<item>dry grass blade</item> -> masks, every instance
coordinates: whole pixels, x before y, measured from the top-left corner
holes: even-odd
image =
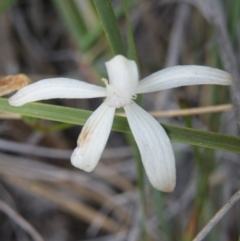
[[[8,113],[0,112],[0,119],[22,119],[22,116],[20,114]]]
[[[104,165],[101,169],[100,165],[98,168],[94,170],[94,174],[112,185],[116,186],[117,187],[125,192],[134,190],[135,188],[133,184],[123,176],[122,175],[117,173],[117,171],[115,171],[105,166]],[[111,177],[113,178],[110,178]]]
[[[53,148],[37,146],[34,145],[11,141],[3,139],[0,138],[0,150],[6,151],[10,151],[16,153],[26,154],[40,157],[44,157],[58,159],[65,159],[69,160],[73,150],[71,149],[65,149]],[[112,158],[117,158],[128,157],[132,155],[131,148],[126,146],[127,147],[106,148],[103,153],[101,159],[107,158],[105,159]],[[1,119],[1,115],[0,113],[0,117]]]
[[[219,221],[229,210],[240,198],[240,190],[234,194],[229,200],[215,215],[210,221],[200,232],[194,239],[193,241],[200,241],[204,239],[205,237],[211,230]]]
[[[89,206],[71,197],[67,197],[63,195],[54,189],[49,187],[49,185],[45,185],[41,182],[33,181],[31,183],[19,178],[9,178],[3,178],[12,185],[17,186],[17,187],[47,200],[53,203],[61,209],[75,217],[85,221],[91,223],[95,216],[100,214],[95,210]],[[119,231],[120,226],[117,222],[112,219],[108,217],[103,216],[99,221],[98,225],[102,227],[102,229],[110,233],[113,233]]]
[[[82,172],[80,176],[78,171],[72,171],[61,168],[47,163],[43,164],[35,160],[33,161],[27,158],[13,157],[9,155],[0,154],[0,163],[1,167],[0,172],[3,175],[20,177],[25,179],[38,180],[56,182],[63,181],[61,182],[69,181],[77,184],[78,185],[82,185],[84,184],[95,192],[102,192],[94,187],[94,182],[89,182],[89,176],[83,173]],[[122,190],[127,191],[132,191],[134,188],[133,184],[128,180],[122,176],[115,170],[111,170],[107,166],[103,167],[103,163],[101,168],[99,164],[99,166],[95,171],[94,169],[93,175],[100,177],[106,182],[106,185],[112,185]]]
[[[9,177],[13,177],[21,178],[29,180],[42,181],[47,182],[51,185],[53,183],[60,186],[65,190],[69,191],[74,194],[83,197],[91,202],[103,205],[107,204],[107,209],[116,210],[117,206],[117,214],[120,218],[126,220],[129,214],[127,210],[112,198],[112,193],[108,193],[108,192],[95,187],[96,183],[92,181],[90,182],[88,178],[70,171],[65,170],[58,167],[53,168],[48,164],[37,163],[36,159],[35,161],[31,160],[19,158],[15,157],[15,159],[8,155],[0,154],[0,162],[1,168],[0,173],[4,176]],[[39,164],[37,166],[34,164]],[[103,216],[100,214],[101,218]]]
[[[161,111],[157,111],[149,112],[152,116],[157,117],[174,117],[183,116],[198,115],[210,113],[214,113],[219,112],[228,111],[232,109],[232,105],[230,104],[224,104],[226,105],[209,106],[205,107],[191,108],[179,110]]]
[[[154,117],[178,117],[183,116],[198,115],[210,113],[214,113],[219,112],[228,111],[232,109],[232,105],[230,104],[223,104],[225,105],[220,105],[203,107],[191,108],[179,110],[160,111],[150,111],[149,114],[150,114]],[[125,113],[120,113],[117,115],[122,116],[126,116]]]
[[[30,223],[29,223],[22,217],[16,212],[8,205],[2,201],[0,199],[0,210],[3,212],[13,220],[23,229],[34,239],[32,240],[39,241],[44,241],[44,240],[41,236]]]

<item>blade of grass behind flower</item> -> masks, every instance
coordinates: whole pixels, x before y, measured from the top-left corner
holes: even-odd
[[[124,0],[122,0],[125,14],[126,19],[127,33],[128,52],[127,54],[129,59],[135,60],[135,61],[139,67],[139,63],[136,49],[134,37],[131,25],[131,23],[128,11],[128,6],[126,1]]]
[[[84,49],[84,50],[88,50],[93,44],[98,39],[99,39],[103,32],[102,24],[97,24],[93,29],[89,29],[87,34],[83,37]],[[124,13],[124,9],[120,4],[120,6],[115,8],[114,10],[116,18],[118,19],[122,17]],[[132,1],[128,1],[128,7],[131,8],[135,6],[140,0],[130,0]]]
[[[236,46],[237,41],[238,25],[239,27],[240,12],[240,1],[238,0],[233,0],[235,1],[231,1],[230,4],[231,5],[230,10],[228,14],[229,20],[229,29],[230,35],[232,42],[233,46],[237,47]],[[225,3],[223,2],[223,4],[227,4]]]
[[[75,3],[70,3],[67,1],[60,0],[60,1],[56,0],[52,0],[56,7],[56,8],[63,19],[66,23],[69,29],[71,34],[76,42],[80,50],[84,52],[88,51],[93,45],[101,37],[103,33],[103,29],[101,23],[98,23],[90,29],[87,29],[86,26],[84,19],[81,16],[80,11],[77,10],[77,7]],[[124,9],[121,5],[115,9],[114,10],[115,14],[117,18],[121,17],[124,13]],[[139,1],[140,0],[132,0],[128,2],[128,6],[131,7],[135,6]],[[89,1],[90,7],[92,2],[90,2]],[[94,9],[92,10],[95,10],[95,6]],[[79,29],[78,27],[79,24]]]
[[[106,35],[112,51],[114,55],[116,55],[120,54],[125,56],[125,51],[124,46],[120,32],[115,14],[111,3],[110,0],[94,0],[94,3],[100,19],[101,21]]]
[[[60,122],[78,125],[84,125],[87,119],[91,114],[93,112],[89,111],[83,110],[46,104],[38,103],[30,103],[25,105],[21,107],[13,107],[9,105],[7,99],[0,98],[0,111],[10,113],[16,113],[21,115],[50,120]],[[170,125],[162,124],[169,137],[172,141],[192,145],[232,152],[240,153],[240,138],[235,136],[224,135],[222,134],[197,130],[193,129]],[[125,133],[131,133],[129,126],[125,117],[115,116],[113,125],[112,130]]]
[[[87,32],[87,28],[83,18],[82,17],[80,12],[75,2],[72,0],[64,1],[66,0],[52,0],[52,1],[56,7],[59,13],[65,21],[70,30],[71,33],[75,39],[76,42],[80,50],[83,50],[83,46],[84,46],[83,42],[83,38]]]

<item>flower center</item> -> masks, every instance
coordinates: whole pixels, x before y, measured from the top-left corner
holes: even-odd
[[[126,92],[124,96],[120,91],[110,84],[108,84],[108,80],[104,78],[102,80],[106,86],[107,94],[106,103],[108,106],[117,108],[121,108],[131,103],[132,99],[136,99],[136,95],[126,95]],[[127,92],[129,91],[125,91]]]

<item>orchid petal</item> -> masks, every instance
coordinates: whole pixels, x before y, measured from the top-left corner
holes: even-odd
[[[233,79],[231,75],[225,71],[209,67],[199,66],[194,65],[190,66],[176,66],[167,68],[154,73],[140,81],[137,89],[137,93],[145,93],[158,91],[182,86],[193,85],[209,84],[213,85],[217,84],[218,85],[228,85],[232,83]]]
[[[119,108],[131,103],[132,96],[136,94],[136,90],[138,83],[139,78],[138,75],[138,71],[137,66],[135,62],[131,60],[129,60],[123,56],[119,55],[117,55],[111,60],[107,62],[106,61],[106,66],[108,74],[109,80],[109,85],[107,85],[108,93],[108,98],[107,100],[109,105],[112,106]]]
[[[173,191],[176,181],[175,160],[173,150],[169,139],[165,131],[159,123],[150,115],[139,106],[135,103],[133,103],[124,107],[127,117],[129,124],[140,151],[142,159],[146,172],[151,184],[157,189],[162,191],[169,192]]]
[[[100,158],[109,136],[112,124],[115,111],[115,108],[107,106],[104,101],[93,113],[89,118],[83,128],[77,142],[77,146],[74,151],[71,157],[71,163],[76,167],[84,170],[89,172],[93,170],[97,164]]]
[[[14,95],[9,99],[9,103],[14,106],[20,106],[30,102],[47,99],[62,98],[87,98],[106,97],[106,89],[102,87],[94,85],[81,81],[73,79],[65,78],[51,78],[49,79],[44,79],[37,82],[33,84],[27,86],[21,89]]]

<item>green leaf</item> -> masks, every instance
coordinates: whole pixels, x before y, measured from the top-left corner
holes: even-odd
[[[21,107],[13,107],[9,105],[7,99],[0,98],[0,111],[10,113],[17,113],[26,116],[45,119],[55,121],[72,124],[79,125],[84,125],[87,119],[91,114],[93,112],[84,110],[71,108],[39,103],[30,103],[25,105]],[[203,147],[238,153],[240,153],[240,138],[238,137],[220,134],[219,133],[207,132],[193,129],[170,125],[162,124],[168,135],[171,140],[176,142]],[[126,117],[116,116],[115,117],[113,125],[112,130],[127,133],[131,133]]]
[[[119,29],[117,20],[110,0],[94,0],[94,3],[100,19],[101,21],[106,35],[112,51],[114,55],[116,55],[120,54],[125,56],[125,50],[120,31]]]

